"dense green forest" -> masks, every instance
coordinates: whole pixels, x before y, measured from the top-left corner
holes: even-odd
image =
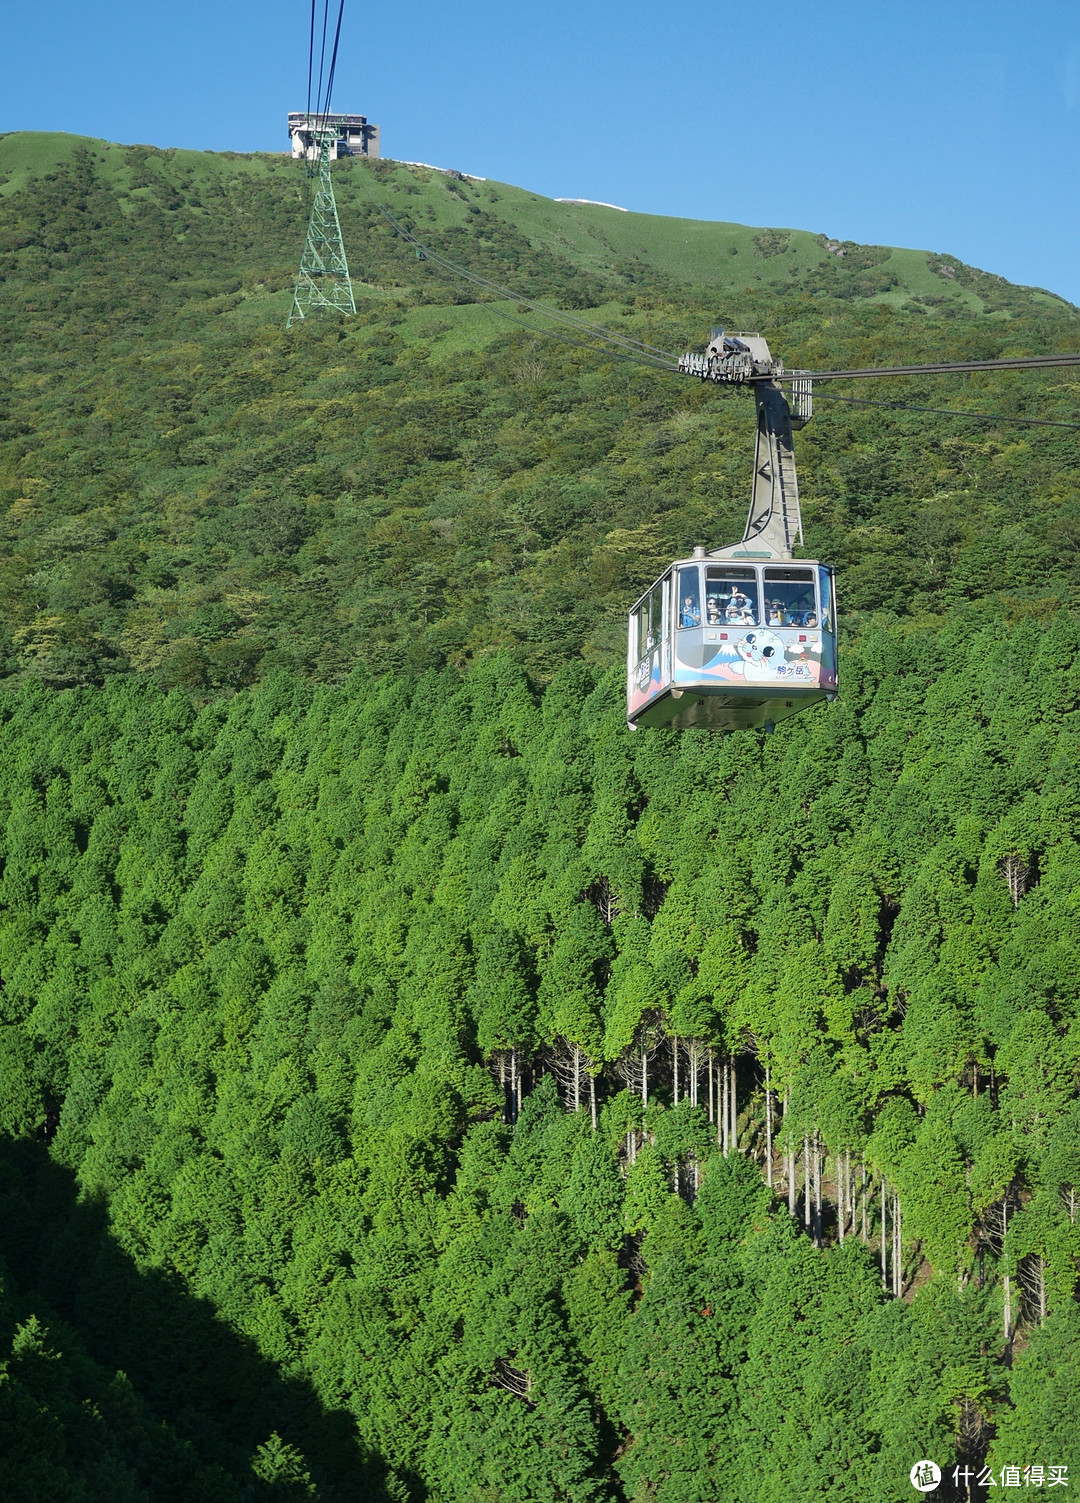
[[[282,329],[303,225],[303,182],[287,163],[16,135],[0,142],[0,329],[9,375],[0,430],[4,684],[0,688],[0,1480],[5,1500],[369,1500],[378,1503],[755,1503],[913,1496],[908,1468],[928,1456],[944,1469],[939,1498],[979,1497],[1011,1467],[1080,1468],[1080,660],[1080,492],[1074,435],[856,408],[824,411],[797,441],[810,551],[836,562],[846,617],[841,699],[763,735],[625,730],[620,615],[670,554],[737,534],[747,493],[749,407],[737,398],[541,339],[518,309],[466,303],[381,229],[369,193],[382,193],[458,260],[671,346],[700,345],[710,323],[760,327],[790,365],[1076,348],[1077,310],[940,257],[783,232],[597,220],[508,187],[387,164],[335,172],[361,309],[355,319]],[[876,397],[1073,420],[1076,380],[1042,375],[883,387]]]

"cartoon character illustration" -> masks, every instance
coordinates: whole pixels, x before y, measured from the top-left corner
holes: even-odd
[[[743,686],[795,684],[802,686],[817,683],[822,677],[822,645],[816,642],[798,643],[790,640],[791,632],[778,633],[763,627],[714,641],[707,637],[698,660],[675,658],[675,683],[686,687],[702,680]]]
[[[762,630],[748,634],[735,644],[741,663],[743,676],[747,682],[755,683],[776,681],[778,667],[785,663],[785,645],[782,639],[773,632]]]

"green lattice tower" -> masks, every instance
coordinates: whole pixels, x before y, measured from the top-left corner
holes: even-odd
[[[317,130],[312,134],[319,150],[318,167],[318,186],[312,205],[307,235],[287,327],[319,310],[327,309],[350,315],[356,311],[330,173],[330,147],[336,135],[333,130]]]

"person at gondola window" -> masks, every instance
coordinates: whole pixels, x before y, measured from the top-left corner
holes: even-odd
[[[684,629],[700,627],[702,618],[700,581],[698,568],[689,566],[678,570],[678,591],[675,598],[679,603],[677,614],[678,627]]]
[[[749,597],[742,591],[740,586],[735,584],[726,609],[727,620],[731,623],[745,625],[755,625],[755,620]]]
[[[715,596],[710,596],[707,601],[707,624],[711,626],[716,626],[722,624],[722,616],[719,602]]]

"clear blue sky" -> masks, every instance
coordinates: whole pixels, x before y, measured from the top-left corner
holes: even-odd
[[[487,0],[361,5],[347,0],[334,103],[381,123],[384,155],[421,160],[519,184],[549,195],[590,197],[646,212],[823,231],[834,237],[947,251],[1016,282],[1041,285],[1080,303],[1080,199],[1076,187],[1080,110],[1080,4],[977,0],[833,0],[665,5],[634,0],[557,0],[518,6]],[[0,129],[54,129],[131,142],[213,149],[284,149],[286,112],[305,103],[309,6],[305,0],[154,0],[54,1],[7,8],[0,62]]]

